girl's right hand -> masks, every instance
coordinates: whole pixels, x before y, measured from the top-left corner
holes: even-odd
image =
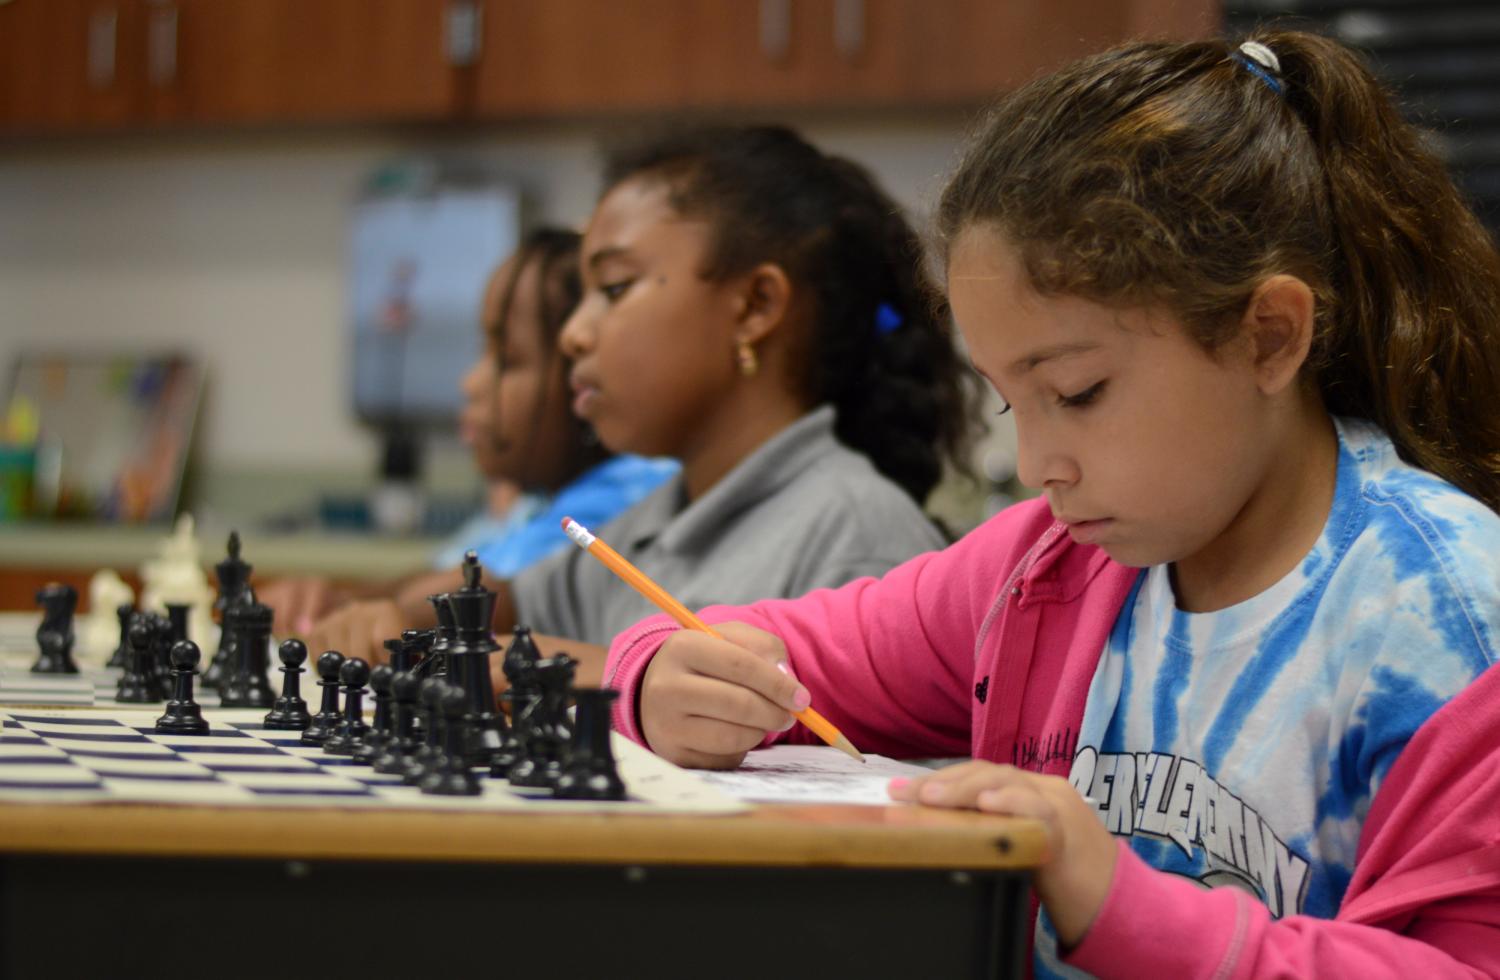
[[[760,744],[768,732],[788,730],[795,722],[792,712],[809,706],[811,694],[788,673],[784,643],[773,635],[738,622],[714,625],[723,639],[695,630],[681,630],[668,639],[651,660],[641,685],[640,712],[643,733],[651,750],[679,766],[724,770],[738,766],[748,751]]]
[[[259,592],[258,601],[272,608],[274,616],[273,630],[279,635],[309,636],[316,622],[349,597],[345,591],[337,589],[326,579],[314,577],[280,579],[272,582]]]

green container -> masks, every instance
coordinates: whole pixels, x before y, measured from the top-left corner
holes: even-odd
[[[29,513],[35,469],[35,451],[33,446],[0,444],[0,522],[17,521],[26,518]]]

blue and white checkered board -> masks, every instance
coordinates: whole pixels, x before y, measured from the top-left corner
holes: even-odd
[[[745,810],[745,805],[621,737],[613,741],[619,770],[631,798],[618,804],[557,800],[520,793],[503,780],[484,778],[482,795],[471,797],[436,797],[317,747],[300,745],[300,732],[265,730],[262,711],[224,710],[205,712],[212,729],[202,736],[162,734],[154,731],[155,712],[136,711],[17,709],[0,712],[0,801],[55,803],[122,802],[230,806],[302,806],[456,810],[486,812],[547,812],[731,813]]]

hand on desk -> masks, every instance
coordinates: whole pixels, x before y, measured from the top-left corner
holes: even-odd
[[[373,666],[389,661],[389,653],[384,646],[385,639],[399,636],[404,629],[421,627],[400,604],[391,600],[367,600],[348,603],[315,625],[305,636],[309,651],[337,650],[347,657],[361,657]],[[608,651],[606,647],[536,633],[532,636],[542,656],[549,657],[565,651],[577,661],[575,680],[578,687],[600,687]],[[496,637],[501,647],[490,656],[490,672],[494,694],[498,697],[510,686],[503,672],[503,654],[508,638],[502,633]]]
[[[811,694],[779,666],[786,663],[786,650],[779,637],[740,623],[714,625],[723,638],[690,629],[673,634],[653,657],[642,681],[640,707],[643,733],[652,750],[675,764],[694,768],[727,769],[738,767],[748,751],[759,745],[769,731],[786,731],[796,722],[791,712],[809,706]]]
[[[947,808],[964,808],[1037,820],[1046,827],[1049,858],[1033,872],[1036,892],[1051,917],[1061,945],[1068,948],[1081,941],[1103,904],[1111,886],[1116,859],[1116,843],[1093,809],[1065,778],[1032,773],[1012,766],[977,760],[942,769],[916,780],[893,780],[889,791],[893,799]]]
[[[361,657],[373,666],[385,662],[389,656],[383,645],[387,638],[398,637],[407,626],[400,609],[394,601],[385,599],[351,602],[320,621],[306,634],[306,642],[310,651],[338,650],[346,657]]]
[[[259,591],[258,601],[272,608],[274,614],[273,629],[278,635],[293,635],[306,636],[312,632],[314,625],[336,607],[353,598],[348,590],[336,587],[327,579],[316,577],[294,577],[275,580]]]
[[[387,636],[377,637],[376,648],[370,654],[340,646],[322,647],[315,645],[330,636],[346,643],[351,620],[379,615],[381,628],[391,625],[389,609],[375,600],[391,599],[403,625],[388,636],[398,636],[401,628],[425,628],[435,622],[427,596],[463,587],[463,578],[458,570],[447,570],[420,574],[393,581],[338,584],[324,578],[313,577],[287,578],[274,581],[261,590],[258,599],[272,608],[275,616],[273,629],[279,636],[295,635],[307,641],[310,650],[335,649],[346,655],[361,656],[373,665],[384,662],[385,652],[380,644]]]

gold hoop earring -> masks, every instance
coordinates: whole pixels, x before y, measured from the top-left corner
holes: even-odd
[[[759,363],[755,350],[748,341],[740,340],[736,349],[736,359],[741,375],[746,378],[753,377],[758,373]]]

